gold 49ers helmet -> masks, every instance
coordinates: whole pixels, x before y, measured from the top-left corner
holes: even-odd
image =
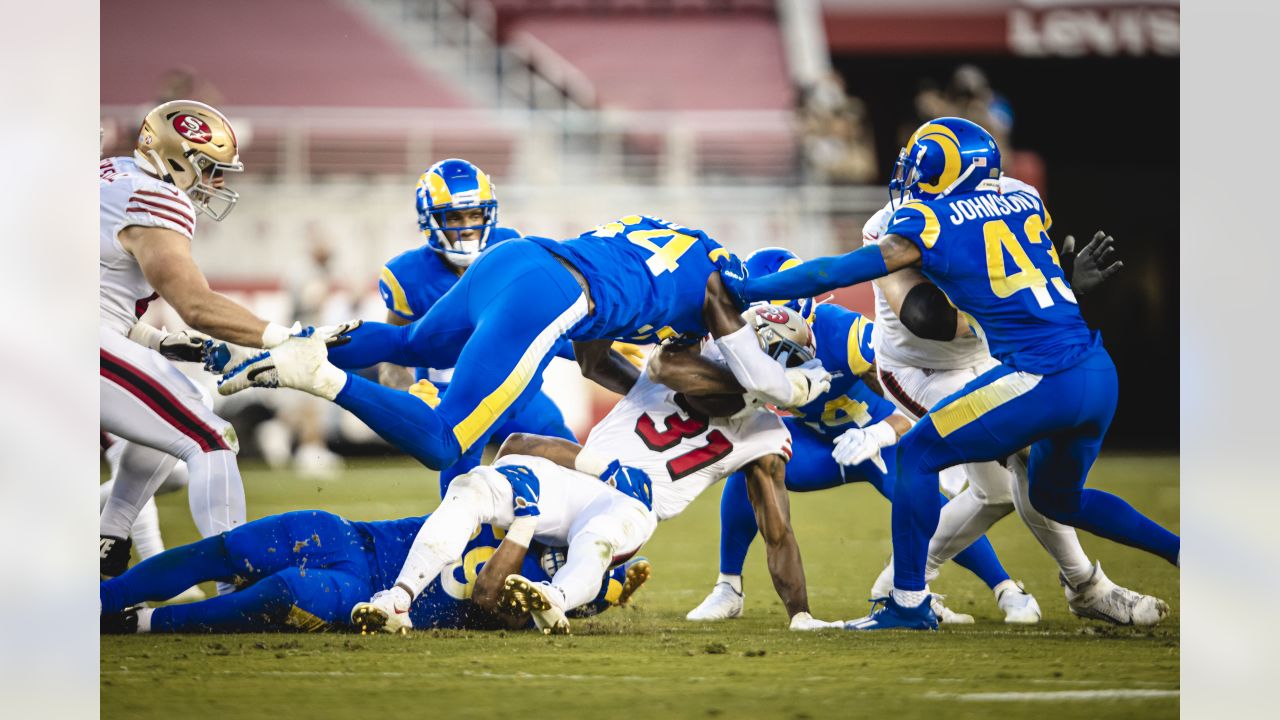
[[[160,105],[149,112],[144,119],[140,130],[134,155],[137,162],[146,170],[185,191],[197,209],[217,220],[224,219],[238,201],[238,193],[224,186],[223,173],[243,171],[243,165],[239,162],[236,136],[227,118],[211,106],[191,100],[174,100]]]
[[[809,325],[799,312],[783,305],[761,303],[748,308],[742,315],[743,320],[755,331],[764,351],[787,367],[794,367],[814,358],[816,354],[816,345],[814,336]]]

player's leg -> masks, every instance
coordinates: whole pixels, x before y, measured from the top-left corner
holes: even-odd
[[[475,327],[457,359],[451,386],[436,408],[406,392],[386,388],[353,375],[335,400],[384,437],[432,468],[446,467],[483,437],[530,388],[535,391],[560,339],[587,317],[587,298],[571,274],[547,252],[531,244],[483,257],[447,295],[453,295],[466,288],[467,312]],[[439,304],[414,326],[426,324],[435,316]]]
[[[1014,503],[1020,517],[1042,546],[1058,564],[1061,576],[1072,585],[1078,585],[1089,580],[1094,573],[1093,565],[1081,544],[1075,529],[1047,518],[1033,507],[1030,501],[1026,459],[1030,455],[1025,451],[1020,451],[1008,459],[1008,466],[1014,481]]]

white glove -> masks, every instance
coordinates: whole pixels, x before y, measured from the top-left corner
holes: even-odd
[[[866,428],[852,428],[841,435],[836,441],[831,455],[838,464],[852,466],[870,460],[883,472],[888,472],[880,452],[882,448],[895,444],[898,438],[896,430],[886,422],[882,421]]]
[[[835,621],[831,622],[819,620],[811,616],[810,612],[799,612],[791,618],[789,629],[793,631],[810,631],[831,628],[843,628],[843,621]]]
[[[786,374],[792,389],[791,400],[787,407],[801,407],[811,402],[830,388],[831,380],[831,375],[823,368],[820,360],[814,359],[808,361],[797,367],[787,369]]]
[[[264,353],[262,348],[252,348],[221,341],[212,341],[207,346],[204,356],[204,366],[207,371],[220,376],[241,365],[248,360]]]

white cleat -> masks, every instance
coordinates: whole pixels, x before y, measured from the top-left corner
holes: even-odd
[[[940,624],[959,625],[974,624],[975,620],[973,616],[969,614],[955,612],[941,603],[945,596],[935,593],[931,594],[931,606]]]
[[[1007,580],[997,586],[997,603],[1001,610],[1005,612],[1005,622],[1011,624],[1034,624],[1039,622],[1041,618],[1041,610],[1034,596],[1026,592],[1021,583],[1011,580]]]
[[[286,387],[300,390],[332,401],[346,382],[346,374],[328,362],[325,339],[312,335],[307,337],[294,336],[269,351],[264,351],[228,372],[218,383],[218,394],[227,396],[251,387],[272,388]]]
[[[390,591],[385,590],[377,592],[369,601],[356,604],[351,611],[351,624],[363,635],[384,632],[392,634],[406,634],[413,627],[407,608],[403,609],[398,608]]]
[[[744,599],[744,594],[738,592],[727,582],[718,582],[699,606],[687,613],[686,620],[702,622],[726,620],[740,617],[743,611]]]
[[[869,597],[874,598],[888,597],[893,589],[893,565],[892,558],[876,579],[870,592]]]
[[[1170,608],[1163,600],[1133,591],[1116,584],[1105,575],[1099,562],[1095,562],[1093,576],[1076,588],[1071,587],[1065,578],[1060,575],[1060,582],[1063,586],[1071,613],[1079,617],[1100,620],[1119,625],[1131,625],[1147,627],[1156,625],[1169,614]]]
[[[547,583],[535,583],[520,575],[509,575],[505,581],[502,594],[499,599],[499,606],[527,612],[531,615],[537,628],[545,634],[570,634],[570,625],[563,606],[563,600],[561,594]]]

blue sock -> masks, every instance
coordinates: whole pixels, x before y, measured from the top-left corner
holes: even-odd
[[[338,367],[345,369],[359,369],[373,366],[380,362],[390,362],[407,367],[414,367],[424,364],[415,362],[410,358],[413,354],[407,346],[408,330],[409,326],[398,326],[385,323],[371,322],[364,322],[360,327],[350,333],[351,339],[347,344],[328,349],[328,360]]]
[[[743,473],[735,473],[726,480],[722,493],[720,508],[720,573],[727,575],[741,575],[749,548],[758,531],[756,519],[747,491],[747,483]]]
[[[161,607],[156,609],[151,616],[151,632],[161,633],[208,632],[261,632],[281,629],[294,603],[293,594],[284,579],[278,575],[271,575],[243,590],[194,603]]]
[[[1079,510],[1047,514],[1054,519],[1111,540],[1155,554],[1176,565],[1180,549],[1180,537],[1164,528],[1141,513],[1120,497],[1100,490],[1082,489]]]
[[[417,397],[405,391],[388,388],[359,376],[348,373],[348,383],[335,399],[336,404],[350,411],[380,436],[432,469],[438,470],[449,466],[458,460],[463,451],[452,429],[436,411]]]
[[[121,576],[100,582],[100,596],[103,613],[117,612],[143,601],[162,601],[174,597],[195,584],[212,580],[228,581],[237,573],[230,566],[230,560],[222,535],[216,535],[191,544],[167,550],[136,565]]]

